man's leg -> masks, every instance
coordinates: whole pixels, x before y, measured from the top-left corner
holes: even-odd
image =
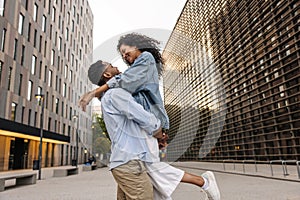
[[[145,168],[144,163],[138,160],[134,160],[115,168],[111,171],[121,191],[125,194],[126,200],[153,200],[153,187],[151,183]],[[122,195],[119,196],[119,192],[121,195],[121,193],[118,189],[118,200],[121,200]]]
[[[118,184],[117,191],[117,200],[126,200],[126,198],[125,194],[121,189]]]

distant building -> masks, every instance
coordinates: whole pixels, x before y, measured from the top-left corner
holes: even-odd
[[[42,106],[35,97],[36,94],[44,94],[44,104],[43,131],[44,135],[42,155],[42,167],[70,165],[75,156],[75,143],[77,123],[73,118],[74,114],[79,116],[78,132],[80,140],[79,145],[79,164],[87,159],[92,148],[91,143],[92,134],[91,127],[91,109],[83,113],[77,105],[78,100],[81,95],[93,87],[87,77],[87,66],[92,62],[93,40],[93,15],[87,0],[78,1],[74,0],[21,0],[15,1],[5,0],[0,2],[0,94],[1,98],[0,105],[0,171],[7,170],[32,168],[34,160],[38,160],[38,154],[40,134],[40,125]]]
[[[299,43],[300,39],[299,12],[300,1],[290,0],[286,1],[280,0],[265,1],[215,0],[210,1],[188,0],[175,26],[164,51],[163,55],[166,60],[167,69],[164,76],[164,90],[166,107],[170,118],[171,126],[169,134],[172,140],[167,151],[169,160],[269,160],[300,160],[300,64]]]

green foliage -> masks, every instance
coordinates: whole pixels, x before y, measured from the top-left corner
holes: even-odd
[[[93,153],[105,154],[110,152],[110,148],[111,144],[106,128],[103,118],[99,115],[98,114],[94,114],[94,119],[96,119],[93,123]]]

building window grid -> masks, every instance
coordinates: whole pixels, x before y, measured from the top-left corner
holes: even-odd
[[[264,104],[264,107],[270,107],[269,109],[263,112],[259,112],[255,115],[251,117],[249,110],[247,115],[242,115],[242,117],[235,120],[236,122],[241,123],[246,123],[248,128],[249,126],[253,126],[252,131],[248,131],[250,136],[246,136],[240,135],[240,139],[235,138],[233,141],[238,141],[234,144],[242,143],[241,147],[229,145],[221,148],[226,152],[223,153],[228,155],[226,151],[229,153],[231,158],[242,158],[246,156],[257,156],[262,159],[279,157],[283,158],[290,155],[286,153],[286,146],[282,145],[279,153],[275,154],[270,154],[271,150],[264,151],[263,147],[270,145],[269,141],[265,139],[269,133],[265,132],[270,128],[272,124],[266,126],[265,131],[259,131],[259,127],[264,127],[263,123],[259,121],[264,121],[259,117],[262,115],[267,115],[271,110],[272,115],[271,123],[276,123],[274,130],[278,132],[278,127],[284,127],[286,122],[279,123],[278,121],[276,122],[276,117],[281,116],[275,113],[278,111],[272,111],[274,109],[280,110],[284,108],[284,106],[289,106],[288,101],[283,99],[288,97],[285,95],[279,95],[288,89],[284,87],[288,81],[283,79],[273,86],[274,81],[278,80],[278,78],[282,76],[281,70],[278,69],[278,63],[282,64],[283,60],[287,60],[289,56],[294,53],[290,45],[289,47],[290,51],[284,50],[287,57],[281,57],[278,61],[278,58],[276,61],[266,65],[267,60],[259,64],[264,64],[264,68],[260,67],[258,70],[259,74],[251,74],[252,70],[248,70],[249,75],[251,82],[249,92],[244,90],[248,85],[243,79],[239,79],[242,81],[235,83],[243,86],[238,89],[239,97],[235,98],[244,99],[241,104],[244,106],[239,108],[240,105],[237,102],[237,106],[236,110],[243,114],[243,109],[247,108],[248,102],[243,102],[247,99],[247,94],[251,92],[252,93],[260,88],[265,88],[262,86],[256,85],[260,80],[262,84],[267,84],[266,89],[269,96],[266,100],[267,104]],[[257,99],[253,101],[257,106],[257,110],[261,107],[260,103],[262,98],[258,96],[260,92],[259,90],[257,93],[249,97]],[[224,139],[225,142],[230,135],[236,136],[236,133],[234,131],[229,135],[225,135],[219,139]],[[281,139],[280,135],[274,142],[273,146],[280,147],[280,144],[277,142]],[[286,119],[291,119],[291,112],[287,112],[287,113],[283,115]],[[265,23],[266,29],[269,31],[274,31],[269,28],[271,23]],[[240,125],[232,130],[239,130],[243,129],[244,125]],[[251,123],[251,120],[255,119],[255,117],[259,119],[257,123]],[[243,152],[241,156],[239,148],[249,149]],[[229,88],[234,82],[225,81]],[[169,93],[165,93],[167,101],[172,102],[170,98],[166,95]],[[273,94],[269,92],[272,88],[277,90]],[[258,52],[257,51],[256,56],[259,53],[266,56],[264,51]],[[279,96],[279,99],[274,102],[275,96]],[[210,156],[206,159],[212,159],[212,155],[208,155]],[[265,76],[260,76],[260,74],[267,75],[267,80]],[[263,145],[258,144],[257,138],[262,144]],[[231,131],[225,129],[224,133]],[[243,72],[241,72],[240,77],[243,77]],[[283,45],[289,39],[285,39]],[[298,60],[296,56],[294,56],[294,60]],[[291,77],[291,80],[295,79],[297,77]],[[167,73],[166,75],[166,79],[169,78]],[[279,107],[278,104],[282,104],[283,106]],[[259,58],[254,58],[257,60],[262,60]],[[247,51],[252,50],[248,47]],[[253,48],[258,48],[258,46],[254,46]],[[187,14],[193,15],[193,13],[189,13]],[[230,122],[230,118],[226,120]],[[261,135],[256,137],[258,133]],[[243,154],[248,151],[248,154]],[[294,146],[293,149],[298,148]],[[240,66],[246,66],[245,64]],[[255,80],[257,76],[258,80]],[[299,151],[296,156],[299,155]],[[236,125],[238,124],[234,124],[233,127]],[[226,50],[229,52],[231,50]],[[250,65],[248,67],[252,68]],[[223,158],[227,156],[222,156]],[[227,109],[230,110],[230,107]],[[271,135],[277,132],[272,133]],[[230,97],[234,99],[234,97]],[[286,126],[288,128],[290,126]]]
[[[33,20],[37,22],[40,21],[38,18],[41,17],[42,23],[43,25],[45,17],[43,19],[41,15],[40,17],[40,11],[37,4],[35,4],[34,7],[34,13]],[[30,102],[32,100],[33,88],[33,82],[31,81],[28,82],[27,91],[27,98]],[[37,33],[40,33],[41,30],[38,27],[38,30],[35,30],[34,35],[34,46],[36,46],[37,38]],[[25,56],[25,45],[24,48],[22,46],[22,50],[21,63],[23,64]],[[29,108],[28,119],[29,117],[28,124],[30,125],[32,124],[30,120],[31,120],[31,112],[35,111],[30,109]],[[28,34],[28,41],[30,41],[31,27],[31,23],[29,23]],[[70,66],[70,81],[72,81],[72,78],[73,74],[71,70],[72,69],[75,67],[73,65],[72,68]],[[78,52],[76,53],[69,50],[69,53],[75,53],[75,56],[78,57]],[[51,118],[49,118],[49,129],[50,131],[51,123]],[[54,72],[53,74],[57,74],[58,71],[54,68],[53,72]],[[50,85],[52,85],[52,78],[50,78],[48,79],[51,80],[51,84],[49,80],[49,86]],[[77,31],[77,24],[75,28],[75,24],[73,28],[73,29]],[[77,45],[74,41],[73,45],[76,46],[78,50],[78,44]],[[48,73],[46,69],[45,70],[45,77],[46,77]],[[3,44],[3,52],[4,50],[4,41],[6,40],[2,40]],[[70,33],[70,37],[72,38],[73,37],[73,33]],[[61,11],[62,13],[62,9],[63,5],[61,5]],[[57,52],[57,56],[59,56],[59,52]],[[23,114],[25,109],[26,108],[23,108]],[[51,4],[51,1],[49,1],[49,4]],[[48,21],[50,24],[54,24],[52,23]],[[69,37],[69,34],[67,34],[67,37]],[[1,81],[1,76],[0,77],[0,83]],[[44,5],[45,3],[47,1],[44,1]],[[20,81],[20,86],[21,84],[21,79]],[[61,101],[62,103],[63,106],[63,101]],[[26,4],[27,6],[27,2],[26,0]],[[76,34],[78,33],[74,33],[74,35]],[[46,50],[46,46],[45,44],[45,48]],[[63,64],[60,66],[64,66]],[[41,74],[41,70],[40,68],[40,72]],[[77,72],[73,75],[75,76],[75,75]],[[52,73],[52,71],[51,70],[51,75]],[[52,77],[52,74],[51,76],[48,77]],[[67,62],[66,62],[66,63],[70,64]],[[51,67],[52,66],[48,67],[51,68]],[[55,126],[57,126],[56,123]],[[43,28],[42,25],[41,27]],[[45,36],[48,37],[50,36]],[[40,41],[41,43],[41,38]],[[77,64],[77,59],[76,62]],[[76,66],[77,67],[78,63]],[[0,72],[2,71],[1,69]],[[62,112],[63,114],[63,109]],[[58,127],[60,126],[59,124]],[[41,5],[40,3],[39,5]],[[50,32],[52,32],[51,30]],[[44,39],[46,40],[46,38]],[[46,41],[44,42],[46,43]],[[61,79],[60,81],[62,81]],[[34,117],[33,115],[32,117]],[[50,13],[49,14],[50,16]],[[74,18],[75,20],[75,17]],[[45,21],[46,23],[46,20]],[[45,31],[46,33],[46,30]],[[63,38],[63,35],[62,36]],[[81,64],[81,61],[80,62]],[[50,69],[49,70],[50,72]],[[0,74],[1,75],[1,72]],[[46,78],[45,79],[46,81]],[[59,131],[59,128],[58,129]]]

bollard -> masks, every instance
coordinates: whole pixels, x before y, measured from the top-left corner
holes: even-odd
[[[273,175],[273,170],[272,165],[272,161],[270,161],[269,165],[270,163],[271,175],[272,177]]]
[[[299,180],[300,178],[300,166],[299,165],[300,161],[296,161],[297,168],[298,176]]]
[[[254,159],[255,165],[255,171],[258,172],[257,165],[256,159],[255,161]]]
[[[283,160],[282,163],[283,173],[284,177],[288,175],[289,175],[287,170],[286,161]]]

